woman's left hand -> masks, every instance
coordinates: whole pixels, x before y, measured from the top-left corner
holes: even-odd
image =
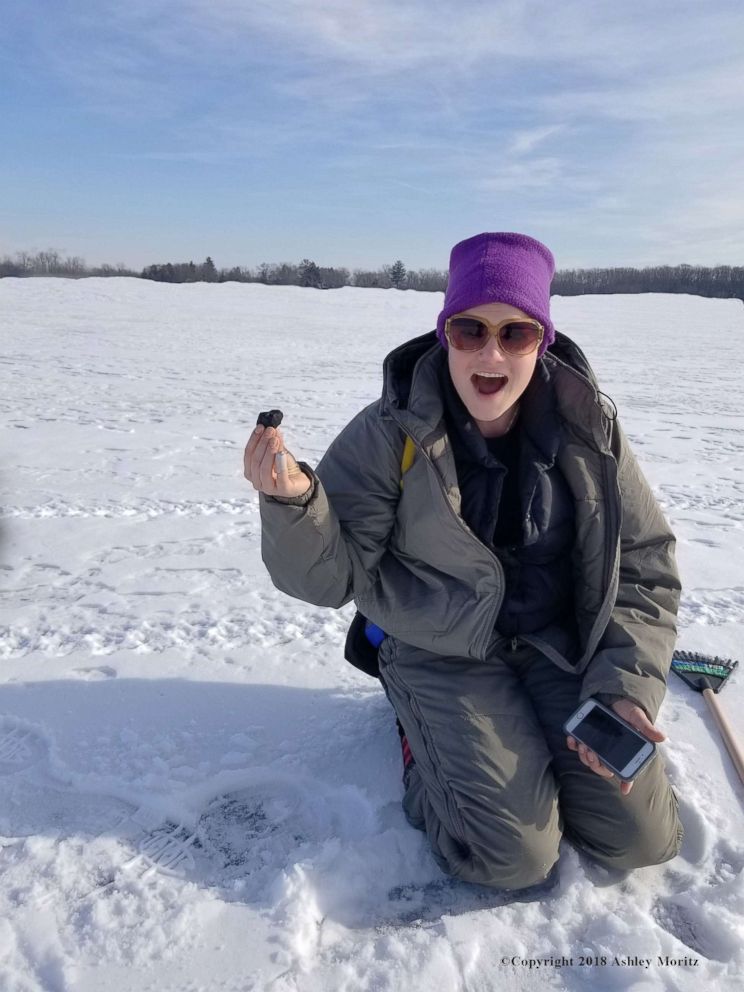
[[[666,739],[666,735],[655,727],[642,708],[628,699],[620,699],[610,704],[610,708],[625,720],[647,739],[657,743]],[[580,760],[588,767],[602,777],[611,778],[615,777],[614,773],[601,762],[595,753],[569,735],[567,739],[567,746],[574,751],[578,751]],[[627,795],[632,788],[633,780],[627,782],[621,781],[620,790],[622,795]]]

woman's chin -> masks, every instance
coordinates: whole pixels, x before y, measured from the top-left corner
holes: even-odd
[[[469,411],[474,418],[480,421],[494,421],[506,414],[512,404],[509,399],[504,398],[502,394],[498,394],[492,397],[486,396],[479,396],[473,400],[472,404],[468,404]]]

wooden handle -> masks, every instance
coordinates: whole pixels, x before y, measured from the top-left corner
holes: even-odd
[[[716,694],[709,688],[703,689],[703,694],[712,712],[741,781],[744,783],[744,754],[739,744],[735,739],[733,731],[726,716],[720,707]]]

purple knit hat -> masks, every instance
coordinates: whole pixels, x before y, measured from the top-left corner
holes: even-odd
[[[550,286],[555,269],[555,258],[545,245],[529,236],[511,232],[482,233],[457,243],[452,249],[450,257],[449,276],[443,308],[437,318],[437,337],[446,350],[448,345],[444,332],[445,321],[449,316],[486,303],[501,302],[517,307],[543,324],[545,333],[538,352],[538,359],[555,340],[555,330],[550,318]]]

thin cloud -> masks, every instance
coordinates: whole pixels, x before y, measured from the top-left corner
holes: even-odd
[[[508,146],[508,152],[512,154],[522,155],[531,153],[539,145],[555,134],[565,131],[566,126],[562,124],[556,124],[523,131],[519,131],[511,136]]]
[[[201,67],[210,79],[262,65],[268,86],[303,103],[326,98],[332,107],[377,100],[380,87],[400,82],[410,94],[429,87],[433,82],[457,104],[452,85],[478,85],[497,103],[502,87],[510,100],[523,89],[533,96],[541,79],[546,101],[555,90],[598,110],[601,105],[585,103],[591,93],[601,99],[605,83],[634,94],[633,105],[642,104],[644,84],[638,82],[638,69],[663,101],[674,96],[662,81],[666,74],[675,85],[690,66],[689,78],[712,79],[723,60],[740,58],[744,12],[716,10],[688,2],[648,5],[632,0],[617,8],[570,0],[561,4],[558,18],[553,3],[525,2],[502,5],[423,1],[402,5],[392,0],[330,0],[318,8],[300,0],[276,0],[271,4],[246,4],[232,0],[215,0],[207,6],[194,0],[132,0],[126,4],[100,0],[94,12],[81,1],[58,10],[48,19],[36,17],[31,39],[55,71],[89,95],[108,91],[114,101],[141,94],[144,84],[177,97],[183,70]],[[706,40],[715,43],[716,60],[712,65]]]

